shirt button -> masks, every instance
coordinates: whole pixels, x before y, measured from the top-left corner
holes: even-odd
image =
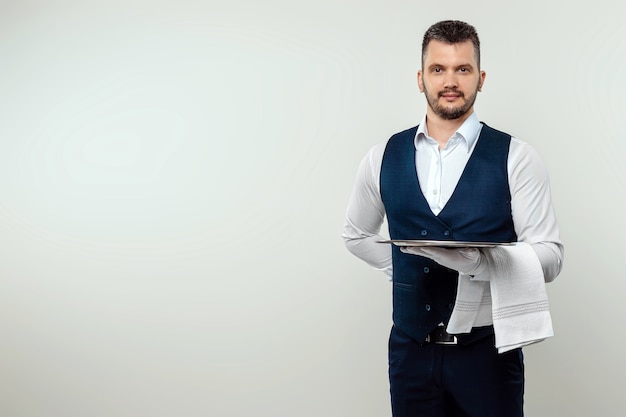
[[[426,304],[425,307],[426,311],[430,311],[431,307],[429,304]]]
[[[421,230],[421,234],[422,236],[426,236],[428,234],[427,230]]]
[[[435,189],[433,189],[432,192],[433,195],[435,195],[439,192]]]

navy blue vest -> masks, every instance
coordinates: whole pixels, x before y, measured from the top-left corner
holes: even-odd
[[[508,154],[511,136],[483,124],[482,130],[474,150],[451,197],[439,215],[434,215],[421,191],[416,172],[414,140],[417,126],[390,137],[383,156],[380,180],[381,194],[387,216],[390,238],[403,240],[410,239],[510,242],[516,240],[511,211],[507,166]],[[393,323],[403,332],[420,342],[442,322],[447,324],[454,306],[459,273],[426,258],[403,253],[394,244],[392,248],[393,270]]]

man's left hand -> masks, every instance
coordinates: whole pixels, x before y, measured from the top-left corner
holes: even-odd
[[[401,247],[400,250],[405,253],[429,258],[441,265],[459,272],[462,274],[474,276],[484,272],[486,265],[485,258],[478,248],[455,248],[449,249],[437,247]]]

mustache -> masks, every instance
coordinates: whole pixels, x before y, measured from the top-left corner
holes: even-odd
[[[452,93],[457,95],[460,97],[464,97],[464,93],[460,91],[456,88],[451,88],[453,89],[446,89],[439,92],[438,93],[438,97],[442,97],[444,94],[448,94]]]

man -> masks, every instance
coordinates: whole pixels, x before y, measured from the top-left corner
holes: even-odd
[[[388,141],[372,148],[361,162],[346,214],[343,237],[347,247],[353,254],[390,276],[393,282],[393,325],[389,341],[389,371],[393,417],[453,416],[486,417],[514,417],[523,415],[524,370],[521,347],[553,335],[544,286],[561,272],[563,249],[551,200],[548,175],[540,157],[528,144],[479,122],[473,108],[477,94],[482,89],[486,74],[481,70],[479,38],[473,26],[459,21],[441,21],[431,26],[424,35],[422,46],[422,67],[417,74],[418,89],[426,96],[427,111],[419,125],[394,135]],[[386,215],[391,239],[441,241],[441,247],[400,246],[380,243],[379,231]],[[453,241],[515,243],[508,246],[483,247],[470,244],[465,247],[449,247]]]

